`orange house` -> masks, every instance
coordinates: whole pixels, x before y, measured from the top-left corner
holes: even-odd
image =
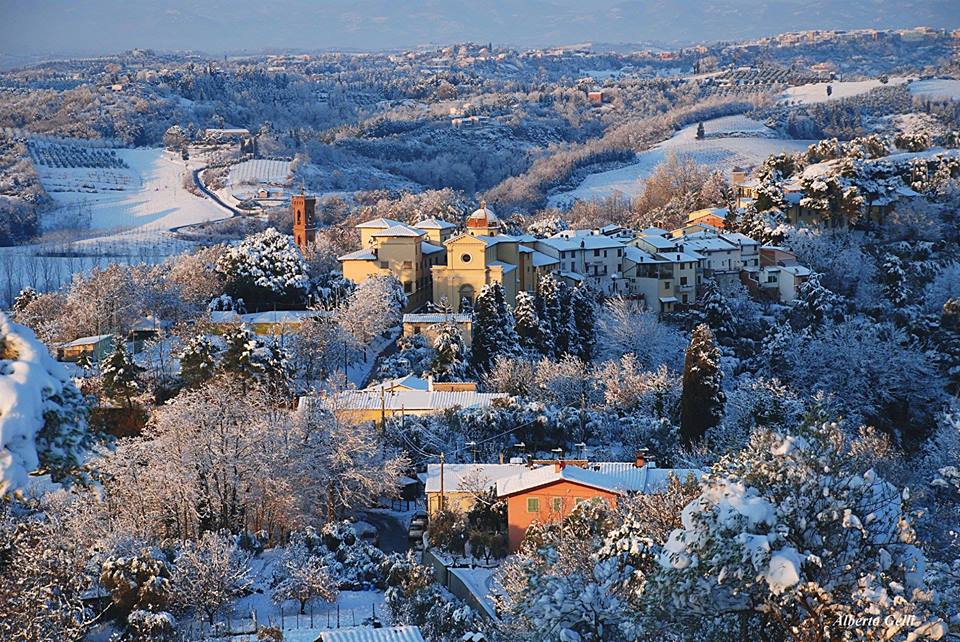
[[[517,475],[497,481],[497,495],[507,502],[508,540],[510,551],[516,552],[528,527],[535,522],[545,523],[562,519],[569,514],[577,504],[598,497],[615,507],[620,492],[611,482],[611,477],[595,471],[560,461],[554,464],[524,471]]]

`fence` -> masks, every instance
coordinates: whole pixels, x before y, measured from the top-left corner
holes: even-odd
[[[178,642],[195,642],[220,640],[234,642],[257,642],[257,630],[263,627],[278,628],[285,633],[295,631],[307,634],[311,641],[318,638],[321,631],[369,625],[379,621],[375,604],[371,604],[370,612],[357,608],[342,608],[338,605],[318,609],[315,604],[309,603],[303,615],[297,606],[283,608],[279,607],[268,612],[265,620],[262,608],[259,617],[255,611],[247,617],[239,617],[231,613],[215,619],[212,625],[199,614],[200,620],[181,627],[176,638]],[[298,641],[304,636],[298,636]]]

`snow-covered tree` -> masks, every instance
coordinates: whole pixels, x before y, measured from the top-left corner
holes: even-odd
[[[182,543],[177,551],[170,579],[170,584],[172,599],[179,609],[185,612],[203,613],[211,626],[217,614],[235,598],[243,593],[252,583],[248,554],[240,549],[232,536],[214,532],[205,532],[196,540],[188,540]]]
[[[951,388],[955,393],[960,391],[960,298],[952,298],[947,300],[943,307],[940,319],[940,326],[935,338],[937,354],[936,358],[942,369],[949,380]]]
[[[573,289],[571,293],[570,302],[574,328],[576,336],[573,342],[578,348],[570,353],[586,362],[590,362],[594,356],[597,338],[597,324],[598,306],[595,293],[587,286],[581,286]]]
[[[144,548],[136,553],[109,558],[104,561],[100,569],[99,582],[110,595],[112,603],[122,614],[127,615],[136,610],[159,611],[165,610],[171,597],[170,576],[169,566],[159,551]]]
[[[663,617],[676,617],[692,635],[717,624],[717,618],[739,623],[741,633],[774,629],[793,632],[797,639],[825,639],[843,618],[863,618],[852,629],[865,639],[941,639],[948,627],[930,608],[931,594],[925,586],[924,559],[904,507],[907,496],[862,464],[837,424],[813,422],[786,434],[758,430],[744,452],[723,459],[702,482],[702,493],[681,512],[682,526],[672,532],[658,557],[659,566],[644,586],[644,597]]]
[[[402,377],[411,374],[420,377],[424,377],[428,375],[436,356],[436,352],[429,343],[426,337],[420,333],[409,336],[404,336],[398,339],[397,343],[398,351],[381,360],[378,369],[378,378],[382,380]]]
[[[337,316],[339,324],[363,346],[368,346],[373,340],[399,324],[406,301],[402,286],[395,276],[390,275],[370,277],[361,282],[350,296],[345,307],[340,308]]]
[[[253,333],[244,323],[228,331],[223,336],[226,346],[219,363],[222,371],[239,375],[242,379],[255,383],[272,394],[281,397],[288,393],[293,374],[293,362],[288,352],[278,345]]]
[[[24,311],[30,303],[34,302],[40,295],[36,290],[29,286],[24,288],[19,292],[14,300],[12,307],[12,311],[16,314]]]
[[[723,375],[720,365],[720,353],[709,327],[702,323],[693,330],[689,347],[686,352],[683,375],[683,389],[681,399],[681,439],[685,445],[690,445],[700,440],[708,429],[719,424],[724,409],[725,395],[721,387]]]
[[[515,330],[519,338],[521,348],[527,353],[533,355],[540,354],[540,349],[543,343],[541,338],[542,332],[541,323],[537,313],[537,304],[535,296],[525,291],[517,293],[516,306],[514,312]]]
[[[114,349],[106,358],[101,365],[101,371],[104,391],[110,398],[122,401],[128,408],[133,406],[133,397],[143,390],[142,375],[143,370],[125,350],[122,338],[114,337]]]
[[[254,309],[277,304],[303,305],[309,286],[306,264],[302,254],[290,236],[282,234],[272,227],[263,232],[247,237],[237,245],[228,247],[217,260],[216,269],[226,279],[226,293],[235,298],[241,298]]]
[[[455,323],[441,323],[435,325],[431,328],[436,334],[433,344],[435,355],[431,364],[430,373],[436,381],[462,381],[466,375],[469,358],[462,334]]]
[[[190,387],[196,387],[206,382],[216,374],[217,366],[217,359],[219,351],[215,344],[204,334],[198,334],[191,339],[180,355],[180,376],[185,386]]]
[[[686,342],[681,333],[669,325],[660,321],[655,313],[644,310],[637,301],[616,297],[605,302],[599,316],[598,356],[603,359],[618,359],[624,354],[633,353],[641,367],[648,370],[656,370],[661,364],[678,370],[681,365],[679,357],[683,352]]]
[[[51,357],[47,349],[29,329],[9,321],[5,315],[0,314],[0,344],[3,350],[0,366],[0,496],[26,488],[28,474],[38,470],[50,473],[55,480],[63,479],[80,467],[91,441],[87,423],[87,407],[82,395],[70,380],[62,366]]]
[[[897,255],[888,253],[883,258],[878,275],[882,285],[884,296],[895,306],[903,306],[910,296],[906,273],[903,268],[902,261]]]
[[[836,318],[842,311],[840,298],[821,284],[821,275],[813,272],[797,289],[797,302],[793,310],[793,316],[796,322],[801,328],[808,327],[814,330],[820,329],[826,321]]]
[[[502,286],[498,281],[483,287],[477,297],[473,319],[473,338],[471,352],[473,367],[480,372],[488,372],[498,355],[515,355],[519,349],[519,340],[514,329],[514,319],[506,303]]]
[[[700,319],[709,327],[717,339],[728,338],[734,336],[734,317],[727,300],[716,281],[712,280],[707,280],[698,301]]]
[[[305,613],[306,605],[315,598],[332,603],[338,596],[337,584],[319,551],[313,550],[308,546],[303,534],[297,533],[291,538],[290,542],[282,551],[274,577],[272,596],[273,601],[281,605],[286,601],[294,600],[299,603],[301,615]]]

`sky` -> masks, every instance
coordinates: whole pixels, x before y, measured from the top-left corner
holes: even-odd
[[[191,50],[214,54],[280,50],[380,50],[470,41],[523,47],[587,43],[644,43],[664,46],[741,39],[810,28],[836,29],[926,26],[960,28],[960,0],[419,0],[151,0],[0,0],[0,53],[10,56],[113,53],[134,48],[149,48],[164,51]]]

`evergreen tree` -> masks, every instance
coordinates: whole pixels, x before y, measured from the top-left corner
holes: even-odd
[[[23,312],[29,304],[36,300],[40,296],[38,292],[29,286],[22,289],[17,295],[13,303],[12,308],[13,312],[18,313]]]
[[[704,324],[700,324],[694,330],[685,357],[681,403],[681,441],[687,447],[700,440],[708,429],[719,424],[723,414],[725,396],[721,387],[723,374],[720,368],[720,352],[714,341],[710,328]]]
[[[257,345],[256,339],[245,323],[231,329],[224,333],[223,337],[226,347],[221,360],[221,369],[226,372],[238,374],[246,378],[252,378],[254,374],[253,359],[253,352]]]
[[[699,122],[696,132],[696,139],[701,140],[705,138],[705,133],[704,122]]]
[[[142,383],[140,377],[142,370],[125,351],[121,337],[114,337],[115,349],[104,361],[101,369],[104,390],[109,397],[114,399],[123,400],[127,407],[132,407],[132,397],[142,390]]]
[[[243,379],[261,386],[277,397],[285,396],[289,391],[290,383],[293,376],[293,361],[288,353],[280,347],[267,343],[251,332],[247,326],[244,324],[224,335],[226,346],[221,362],[221,369],[226,372],[237,374]]]
[[[540,327],[540,334],[538,342],[538,351],[544,356],[557,357],[556,338],[561,316],[559,282],[552,274],[548,274],[539,281],[536,299],[536,312]]]
[[[215,373],[217,365],[217,348],[204,334],[199,334],[192,339],[180,354],[181,378],[185,386],[189,388],[197,387],[211,378]]]
[[[462,334],[456,324],[449,322],[445,322],[431,327],[437,333],[433,345],[435,355],[431,365],[430,373],[436,381],[462,381],[466,374],[467,360],[468,356]]]
[[[903,268],[902,261],[898,256],[891,254],[886,254],[881,265],[880,277],[884,295],[894,306],[901,306],[905,304],[909,297],[909,292],[906,273]]]
[[[820,275],[814,272],[797,289],[797,303],[792,310],[796,324],[801,328],[808,327],[814,330],[821,328],[826,320],[836,317],[840,303],[839,297],[820,283]]]
[[[476,300],[474,311],[473,326],[474,336],[472,348],[472,366],[480,373],[488,372],[497,356],[517,354],[519,341],[514,328],[514,321],[505,300],[503,289],[501,283],[495,282],[483,287]]]
[[[528,292],[518,292],[516,302],[516,308],[514,313],[515,321],[515,330],[518,336],[520,346],[528,355],[541,354],[543,330],[537,310],[538,304],[536,297]]]
[[[717,338],[728,338],[733,336],[735,332],[734,325],[734,316],[719,285],[713,280],[707,280],[699,302],[700,308],[700,315],[702,322],[707,324]]]
[[[579,337],[577,332],[573,310],[572,295],[573,289],[562,280],[558,282],[559,306],[559,317],[555,332],[555,339],[558,359],[569,354],[578,354],[580,349],[579,342]]]
[[[595,351],[597,336],[597,304],[595,292],[587,286],[582,286],[574,289],[571,297],[573,317],[577,338],[578,350],[576,354],[582,361],[587,362],[592,361]]]

